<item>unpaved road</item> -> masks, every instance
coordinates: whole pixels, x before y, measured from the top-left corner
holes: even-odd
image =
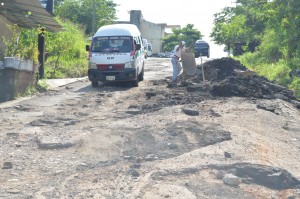
[[[43,199],[64,198],[152,199],[172,198],[179,199],[226,198],[230,199],[253,198],[300,198],[300,119],[299,104],[288,91],[255,77],[226,77],[219,81],[203,83],[199,78],[189,81],[182,81],[177,88],[170,88],[168,84],[172,69],[169,59],[149,58],[146,63],[145,80],[136,88],[126,85],[101,85],[97,88],[92,88],[89,81],[78,82],[20,101],[0,104],[0,173],[0,198],[26,199],[31,198]],[[228,74],[218,69],[206,74],[212,78]],[[276,88],[276,93],[272,92]]]

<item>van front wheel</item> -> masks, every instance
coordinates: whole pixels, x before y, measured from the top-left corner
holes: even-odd
[[[134,87],[138,87],[139,82],[139,78],[135,79],[137,80],[132,81],[132,83]]]
[[[92,84],[92,87],[98,87],[98,82],[97,81],[95,82],[90,83]]]
[[[141,72],[138,77],[139,81],[143,81],[144,79],[144,66]]]

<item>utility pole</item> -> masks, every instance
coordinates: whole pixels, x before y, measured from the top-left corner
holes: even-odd
[[[38,57],[39,65],[39,79],[43,79],[44,77],[44,72],[45,56],[45,28],[40,28],[40,31],[38,35],[38,49],[39,53]]]
[[[45,31],[46,31],[44,27],[40,28],[38,36],[38,49],[39,53],[38,57],[39,65],[39,79],[43,79],[44,78],[44,74],[45,56]],[[54,0],[47,0],[46,2],[46,6],[45,8],[49,13],[53,14],[54,12]]]

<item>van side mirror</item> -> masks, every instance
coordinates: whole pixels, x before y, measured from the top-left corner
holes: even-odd
[[[88,45],[86,45],[86,51],[90,51],[90,46]]]
[[[141,44],[136,44],[136,50],[140,50],[141,48]]]

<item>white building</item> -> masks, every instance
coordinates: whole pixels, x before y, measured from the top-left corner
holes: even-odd
[[[124,21],[120,21],[117,23],[131,23],[136,25],[140,31],[143,37],[149,41],[147,42],[152,44],[152,48],[153,54],[157,54],[161,52],[164,52],[164,46],[162,40],[162,38],[166,37],[167,35],[172,33],[171,29],[174,28],[180,28],[180,26],[178,25],[172,25],[170,26],[165,23],[160,23],[158,24],[150,22],[144,19],[142,15],[141,10],[131,10],[130,13],[130,21],[128,22]]]

